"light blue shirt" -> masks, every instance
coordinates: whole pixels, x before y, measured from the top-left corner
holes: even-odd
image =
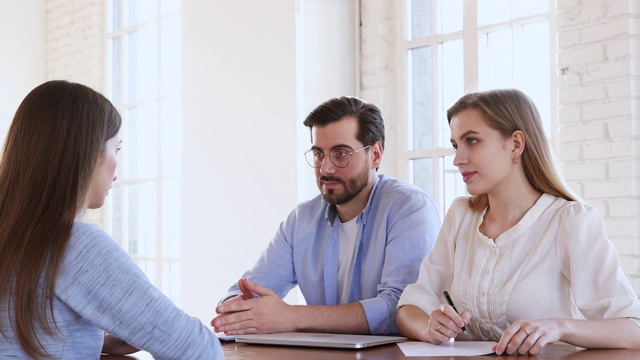
[[[434,246],[441,224],[436,206],[427,194],[416,186],[379,174],[367,205],[358,218],[358,234],[349,303],[359,301],[363,306],[371,334],[399,334],[395,322],[397,301],[406,285],[416,282],[421,261]],[[281,224],[275,236],[252,268],[242,276],[271,289],[282,298],[298,284],[308,305],[339,305],[338,273],[339,261],[339,231],[336,225],[339,220],[335,206],[331,206],[319,195],[313,199],[299,204]],[[240,293],[235,284],[227,296],[232,296]]]
[[[157,360],[183,359],[196,360],[223,359],[223,353],[220,343],[209,328],[177,307],[151,283],[126,252],[107,234],[95,225],[75,221],[61,267],[57,275],[53,305],[55,324],[49,319],[55,333],[52,337],[38,326],[36,332],[42,348],[55,360],[98,359],[102,350],[105,332],[147,351]],[[0,358],[30,359],[20,346],[7,315],[9,305],[5,298],[0,303],[0,321],[5,337],[0,336]]]

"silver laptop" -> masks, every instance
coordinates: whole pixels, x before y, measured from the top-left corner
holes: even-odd
[[[234,341],[243,343],[256,344],[299,346],[339,348],[345,348],[358,349],[387,344],[401,342],[407,340],[407,337],[395,336],[361,335],[343,334],[314,333],[294,332],[284,332],[286,333],[264,334],[237,335]]]

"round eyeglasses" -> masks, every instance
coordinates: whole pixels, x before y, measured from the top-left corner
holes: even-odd
[[[350,156],[358,152],[367,149],[372,145],[368,145],[364,147],[350,152],[344,149],[338,149],[332,150],[329,154],[329,158],[333,165],[339,168],[343,168],[348,166],[350,160]],[[314,149],[309,149],[304,153],[306,160],[310,166],[314,168],[318,168],[322,166],[326,154],[324,152]]]

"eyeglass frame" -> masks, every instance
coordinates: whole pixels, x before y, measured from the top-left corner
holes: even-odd
[[[346,150],[336,149],[329,151],[329,159],[333,165],[339,168],[346,168],[349,164],[351,155],[371,147],[373,145],[368,145],[359,149],[348,152],[347,150],[347,161],[346,165],[340,166],[335,163],[331,154],[335,152],[342,151]],[[305,159],[309,166],[315,169],[322,167],[326,158],[326,152],[318,152],[322,153],[322,160],[318,166],[315,166],[308,162],[307,153],[317,150],[312,149],[305,151],[304,155]]]

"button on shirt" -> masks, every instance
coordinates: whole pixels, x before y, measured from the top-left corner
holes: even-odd
[[[358,218],[358,233],[348,303],[358,301],[362,304],[371,334],[398,334],[395,322],[397,302],[405,286],[416,281],[420,262],[433,247],[441,225],[437,209],[427,194],[416,186],[382,175],[378,175],[367,205]],[[325,202],[321,196],[299,204],[281,224],[275,236],[252,268],[242,276],[271,289],[282,298],[293,288],[298,285],[308,305],[337,305],[342,303],[339,299],[338,271],[339,267],[339,220],[335,207]],[[238,287],[234,285],[227,296],[239,294]]]
[[[478,231],[486,210],[474,212],[468,207],[467,198],[456,199],[448,212],[434,250],[422,263],[419,277],[416,284],[407,286],[399,302],[398,307],[409,304],[416,305],[429,314],[443,302],[442,292],[448,290],[459,311],[467,310],[473,315],[467,327],[468,335],[460,334],[459,339],[499,340],[502,332],[516,320],[531,320],[547,318],[567,318],[596,320],[618,318],[629,318],[637,324],[640,317],[640,303],[619,265],[618,252],[607,238],[602,217],[597,210],[587,205],[544,194],[516,225],[493,240]]]

